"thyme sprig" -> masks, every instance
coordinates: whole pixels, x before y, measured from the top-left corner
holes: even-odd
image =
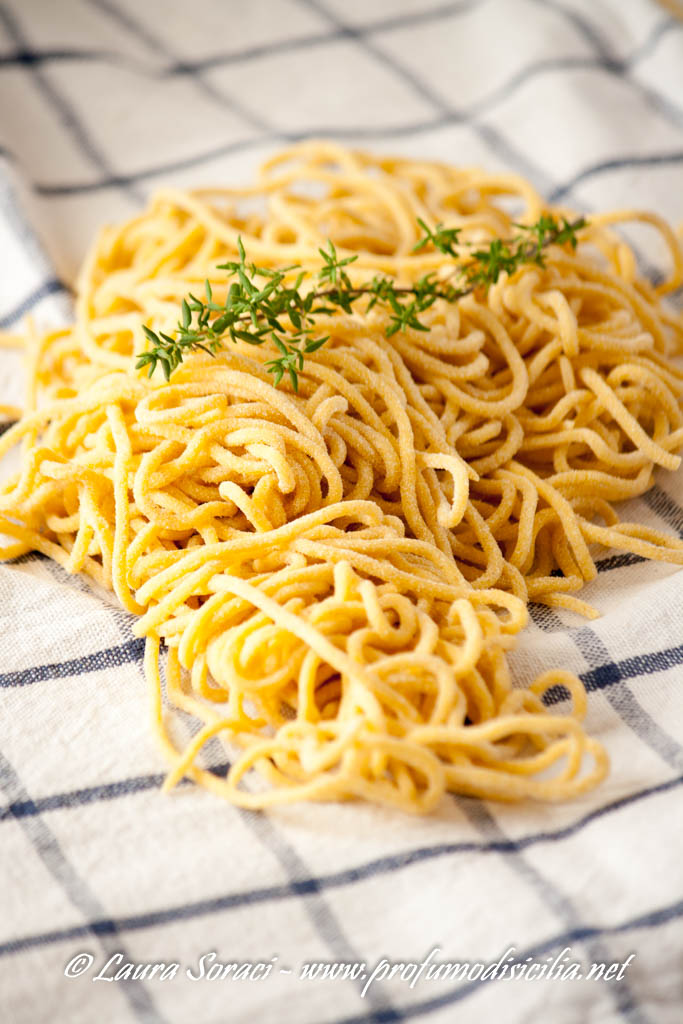
[[[432,270],[408,287],[398,287],[390,276],[378,275],[356,286],[345,269],[359,258],[355,255],[340,259],[331,239],[319,252],[323,263],[317,273],[303,271],[298,264],[275,270],[248,262],[242,239],[238,239],[238,260],[224,263],[217,268],[227,271],[229,284],[226,302],[215,302],[210,282],[205,280],[205,295],[202,299],[192,294],[182,300],[180,318],[173,335],[142,326],[151,347],[139,355],[136,368],[148,367],[150,377],[159,365],[167,381],[189,351],[202,351],[215,356],[227,338],[260,346],[270,337],[279,354],[265,364],[277,387],[286,374],[296,392],[306,355],[317,351],[329,338],[315,335],[316,317],[340,310],[351,314],[354,303],[365,297],[368,311],[380,303],[390,312],[385,336],[408,330],[429,331],[419,317],[439,299],[451,303],[479,289],[487,289],[498,281],[502,273],[512,274],[523,264],[545,265],[544,251],[550,244],[577,246],[577,232],[587,224],[583,217],[571,222],[545,214],[533,225],[514,224],[519,233],[508,239],[495,239],[481,249],[460,241],[461,228],[431,227],[417,219],[423,235],[412,251],[418,252],[430,246],[457,261],[451,276],[444,281]],[[303,282],[314,280],[315,287],[302,289]]]

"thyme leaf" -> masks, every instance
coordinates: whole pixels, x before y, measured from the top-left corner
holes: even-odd
[[[225,303],[214,302],[210,281],[204,281],[205,299],[190,294],[182,300],[179,319],[173,336],[142,325],[150,348],[139,354],[135,368],[147,368],[150,378],[159,366],[167,381],[189,352],[202,351],[213,356],[223,347],[226,339],[260,345],[270,338],[279,354],[265,364],[277,387],[286,376],[296,392],[305,357],[319,349],[329,337],[315,337],[316,317],[338,309],[351,314],[355,302],[365,298],[367,311],[380,303],[390,312],[386,337],[408,330],[429,331],[419,316],[439,299],[451,303],[479,289],[486,290],[498,281],[502,273],[513,274],[521,265],[545,266],[544,251],[551,245],[577,247],[577,233],[588,224],[584,217],[571,221],[544,213],[534,225],[514,224],[518,234],[508,239],[494,238],[488,245],[468,251],[460,239],[461,229],[444,227],[441,223],[432,228],[418,218],[422,236],[412,251],[417,252],[432,248],[455,260],[452,276],[444,282],[431,271],[409,287],[398,287],[390,276],[378,275],[358,285],[353,284],[346,268],[358,259],[357,255],[340,258],[331,239],[319,252],[323,264],[315,274],[301,270],[297,264],[279,269],[260,267],[249,261],[242,240],[238,239],[238,260],[228,261],[217,268],[227,271],[229,284]],[[314,287],[302,291],[302,282],[313,279]],[[288,276],[299,270],[293,282],[288,284]]]

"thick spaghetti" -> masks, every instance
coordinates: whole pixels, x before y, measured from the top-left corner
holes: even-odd
[[[171,765],[169,786],[186,774],[242,806],[261,807],[284,800],[362,798],[410,810],[429,811],[449,791],[502,799],[571,797],[597,784],[607,770],[606,752],[581,729],[587,700],[580,681],[560,668],[548,671],[526,690],[512,685],[505,655],[526,620],[528,601],[595,614],[576,594],[595,575],[594,544],[683,564],[683,542],[638,524],[620,522],[612,503],[645,492],[656,466],[676,470],[683,441],[683,374],[672,361],[683,341],[683,324],[660,300],[683,280],[683,258],[673,232],[655,216],[635,213],[593,217],[576,252],[552,245],[542,266],[525,267],[455,304],[437,302],[424,314],[431,330],[385,335],[388,314],[381,308],[321,316],[320,331],[331,339],[306,359],[298,390],[274,388],[265,367],[273,349],[237,342],[216,355],[192,354],[165,384],[135,371],[135,356],[146,345],[142,327],[171,331],[182,298],[209,278],[218,297],[227,289],[217,264],[234,257],[240,235],[250,256],[266,267],[319,264],[318,247],[331,237],[341,255],[359,254],[351,275],[380,271],[409,284],[427,272],[453,273],[441,252],[414,252],[418,218],[460,227],[465,244],[510,236],[514,220],[532,223],[547,209],[528,183],[515,177],[350,152],[326,143],[306,143],[271,159],[251,189],[159,193],[142,216],[101,234],[80,275],[75,325],[26,340],[32,369],[27,412],[0,440],[0,454],[21,443],[21,466],[0,495],[0,530],[10,538],[4,558],[35,549],[113,590],[147,640],[145,663],[158,735]],[[657,228],[671,251],[673,272],[656,290],[638,275],[632,251],[610,228],[618,220],[641,220]],[[215,735],[226,740],[235,759],[226,779],[206,768],[202,748]],[[182,749],[167,718],[166,703],[197,718],[201,727]],[[551,713],[542,697],[558,685],[572,698],[571,713]],[[168,649],[163,682],[159,654],[162,644]]]

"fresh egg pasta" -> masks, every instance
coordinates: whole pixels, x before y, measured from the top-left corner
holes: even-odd
[[[352,282],[379,272],[408,289],[426,275],[448,281],[455,261],[429,244],[416,251],[421,223],[459,228],[457,261],[551,212],[529,183],[516,176],[353,152],[329,143],[302,143],[273,157],[248,189],[161,190],[140,216],[100,234],[80,273],[74,325],[25,337],[31,379],[24,416],[0,438],[0,455],[19,446],[20,467],[0,493],[0,532],[8,537],[4,559],[35,549],[114,592],[146,641],[145,663],[156,733],[169,765],[168,788],[186,775],[241,807],[261,808],[285,801],[362,799],[415,812],[433,811],[447,792],[504,800],[572,798],[598,784],[608,769],[605,749],[582,728],[587,698],[580,680],[560,667],[550,668],[526,689],[513,683],[506,655],[526,621],[529,601],[594,616],[579,592],[596,575],[595,552],[600,546],[683,565],[683,541],[619,517],[615,503],[648,490],[656,467],[677,470],[683,445],[683,373],[673,358],[681,351],[683,324],[662,298],[683,281],[683,257],[673,232],[659,217],[633,212],[592,216],[573,246],[549,244],[537,259],[452,302],[437,299],[421,314],[425,328],[387,332],[391,310],[379,302],[329,309],[317,316],[316,331],[328,341],[305,356],[294,387],[286,375],[277,388],[268,367],[276,347],[229,340],[215,352],[190,351],[166,381],[135,366],[151,332],[173,334],[181,301],[209,283],[216,304],[227,301],[228,277],[216,266],[236,258],[239,242],[260,267],[317,269],[326,240],[332,240]],[[625,219],[644,222],[659,231],[671,254],[672,275],[656,288],[639,276],[632,250],[611,226]],[[232,763],[226,777],[212,773],[204,746],[215,737],[226,743]],[[179,709],[199,723],[190,741],[180,745],[171,721]]]

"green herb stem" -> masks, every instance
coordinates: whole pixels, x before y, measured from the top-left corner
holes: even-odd
[[[151,347],[139,355],[135,368],[147,367],[150,377],[159,365],[167,381],[189,352],[202,351],[214,356],[223,346],[224,338],[260,346],[270,337],[279,354],[265,364],[277,387],[286,374],[294,390],[298,390],[298,374],[303,370],[305,356],[318,350],[329,338],[315,336],[316,317],[340,309],[350,314],[360,298],[368,299],[367,311],[379,303],[390,312],[385,336],[409,329],[426,332],[430,329],[419,317],[439,299],[451,303],[479,289],[486,290],[498,281],[502,273],[512,274],[523,264],[545,265],[544,250],[551,244],[577,246],[577,232],[587,225],[583,217],[571,222],[544,214],[534,225],[515,224],[520,233],[509,239],[494,239],[485,248],[473,249],[463,262],[459,228],[433,227],[418,219],[423,235],[412,251],[418,252],[429,246],[458,261],[449,280],[439,280],[434,272],[427,273],[410,287],[398,287],[390,277],[379,275],[357,286],[351,283],[346,267],[358,259],[357,255],[340,259],[331,240],[319,251],[323,266],[313,275],[294,265],[275,270],[248,263],[242,240],[238,239],[238,261],[230,261],[217,267],[228,272],[229,287],[225,303],[215,302],[209,281],[205,281],[205,298],[190,295],[182,300],[180,316],[174,336],[142,326]],[[313,277],[318,287],[307,291],[300,290],[304,281]],[[285,282],[296,271],[294,283]]]

